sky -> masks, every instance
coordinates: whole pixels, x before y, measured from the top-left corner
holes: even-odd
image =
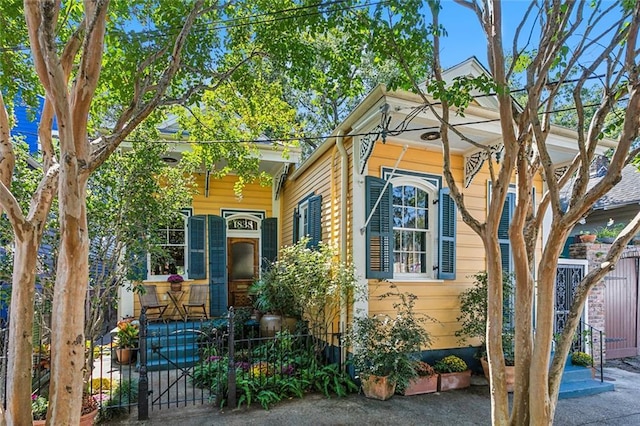
[[[441,39],[441,58],[443,67],[448,68],[461,62],[472,56],[476,56],[480,62],[488,68],[486,38],[483,33],[479,23],[472,11],[455,3],[451,0],[442,0],[442,8],[440,19],[448,34],[446,38]],[[522,16],[531,2],[527,0],[508,0],[502,2],[503,12],[503,40],[506,50],[510,50],[511,43],[517,26],[520,22]],[[604,0],[602,3],[605,8],[613,4],[615,0]],[[603,23],[611,23],[610,18]]]

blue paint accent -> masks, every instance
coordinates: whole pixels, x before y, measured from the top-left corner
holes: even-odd
[[[19,94],[14,101],[14,113],[16,120],[16,124],[11,132],[12,136],[23,136],[25,141],[29,147],[29,152],[32,154],[38,152],[38,127],[41,117],[44,104],[44,96],[38,96],[38,107],[27,106]],[[57,131],[57,122],[54,118],[52,130]]]

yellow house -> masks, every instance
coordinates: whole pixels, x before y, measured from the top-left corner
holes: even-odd
[[[353,262],[357,270],[359,286],[369,292],[368,301],[358,301],[348,312],[379,313],[392,311],[391,302],[376,299],[393,282],[400,290],[418,295],[417,309],[438,321],[429,325],[434,350],[465,350],[454,334],[458,327],[459,295],[472,284],[471,275],[485,269],[485,255],[480,238],[463,223],[449,194],[443,175],[443,159],[438,120],[418,95],[403,91],[388,91],[380,85],[371,92],[309,158],[300,163],[297,151],[284,160],[278,152],[265,150],[261,165],[274,176],[272,187],[247,185],[240,200],[233,193],[234,176],[215,181],[204,174],[197,176],[200,192],[185,215],[182,244],[182,264],[187,282],[185,294],[179,295],[187,301],[189,284],[208,284],[209,290],[208,313],[213,316],[223,315],[229,306],[244,306],[248,304],[246,288],[260,273],[260,259],[274,260],[280,247],[294,243],[304,236],[338,246],[342,260]],[[462,184],[465,201],[475,216],[481,219],[485,216],[491,188],[486,161],[499,161],[501,150],[501,133],[496,99],[478,95],[462,116],[452,113],[451,117],[457,133],[450,132],[454,178]],[[559,172],[575,155],[575,133],[566,129],[554,128],[548,142],[553,160]],[[501,231],[504,269],[511,270],[507,229],[515,201],[515,185],[507,198]],[[167,276],[151,264],[143,281],[156,285],[161,298],[169,302]],[[487,73],[474,58],[446,71],[445,76],[448,80],[461,75]],[[139,315],[140,306],[133,294],[123,294],[120,314]],[[460,135],[473,139],[476,143],[491,147],[492,157],[462,139]],[[538,178],[535,193],[542,194],[544,182]],[[343,313],[342,326],[349,320]]]

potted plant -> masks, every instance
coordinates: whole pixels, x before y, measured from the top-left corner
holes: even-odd
[[[138,346],[139,329],[137,324],[132,321],[126,321],[122,320],[117,323],[118,329],[116,333],[117,348],[116,353],[119,364],[129,364],[133,361],[135,352]]]
[[[436,392],[438,388],[438,375],[432,366],[423,361],[417,361],[414,368],[417,374],[417,377],[410,379],[409,384],[402,393],[406,396]]]
[[[263,272],[261,278],[252,285],[249,290],[249,294],[253,297],[255,307],[263,313],[260,322],[260,330],[262,336],[273,336],[284,327],[291,332],[295,332],[295,326],[300,314],[295,298],[289,286],[285,285],[279,279],[278,269],[272,266]]]
[[[582,230],[584,231],[580,231],[580,233],[579,237],[581,242],[584,243],[591,243],[595,242],[597,235],[590,230]]]
[[[436,362],[433,367],[438,374],[438,390],[443,391],[466,388],[470,386],[471,371],[464,360],[454,355],[450,355]]]
[[[625,225],[621,223],[614,225],[612,220],[610,220],[611,225],[608,225],[600,228],[597,233],[597,240],[603,243],[610,244],[614,242],[619,233],[623,230]]]
[[[93,396],[85,392],[82,399],[81,416],[78,426],[88,426],[93,425],[98,412],[99,407],[97,402]],[[33,426],[44,426],[46,423],[46,416],[48,408],[48,399],[41,395],[32,394],[32,406]]]
[[[462,344],[471,339],[477,339],[480,343],[478,356],[482,365],[485,377],[489,380],[489,367],[486,358],[486,340],[488,276],[485,270],[473,275],[475,285],[460,294],[460,316],[456,317],[462,327],[454,333]],[[502,340],[503,352],[506,368],[506,385],[509,392],[513,391],[515,378],[514,331],[512,326],[511,309],[506,309],[509,305],[513,292],[513,278],[511,274],[503,273],[503,288],[504,310]]]
[[[171,291],[173,292],[177,292],[182,291],[182,283],[184,280],[182,276],[178,274],[171,274],[167,279],[167,280],[170,284]]]
[[[391,298],[398,298],[393,304],[396,313],[393,317],[386,314],[356,317],[347,336],[347,343],[353,350],[353,364],[361,380],[365,396],[376,399],[385,400],[390,398],[395,391],[396,385],[401,389],[406,389],[411,379],[418,376],[416,361],[420,359],[421,350],[430,346],[431,338],[424,326],[429,317],[414,312],[416,296],[409,293],[400,293],[395,285],[391,285],[392,291],[381,295],[380,299]]]

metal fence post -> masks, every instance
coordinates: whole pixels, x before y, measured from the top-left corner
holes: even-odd
[[[228,352],[228,396],[227,405],[232,408],[236,408],[236,373],[234,355],[235,344],[234,339],[234,308],[231,306],[228,313]]]
[[[148,401],[149,393],[149,388],[146,363],[147,363],[147,355],[146,348],[147,344],[146,340],[147,332],[147,323],[146,308],[143,306],[140,318],[139,345],[138,354],[140,363],[138,387],[138,420],[149,420],[149,414]]]

